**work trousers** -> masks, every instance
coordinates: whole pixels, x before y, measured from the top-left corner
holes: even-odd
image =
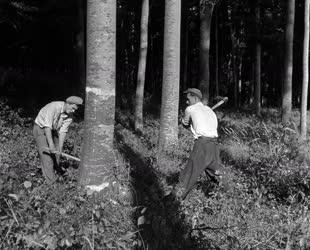
[[[56,181],[56,177],[55,170],[58,166],[57,161],[55,155],[48,152],[48,147],[49,149],[47,138],[45,134],[44,128],[40,128],[37,124],[35,124],[33,129],[33,133],[38,149],[39,155],[41,162],[41,167],[43,175],[44,176],[47,183],[50,184],[54,183]],[[58,149],[58,137],[55,132],[54,134],[53,132],[53,139],[56,149],[57,151]]]
[[[183,195],[184,199],[188,193],[192,190],[196,183],[200,175],[205,171],[208,175],[214,176],[216,171],[221,168],[221,163],[219,151],[219,147],[217,142],[217,138],[200,137],[195,141],[193,149],[186,166],[180,173],[180,181],[181,187],[185,189]]]

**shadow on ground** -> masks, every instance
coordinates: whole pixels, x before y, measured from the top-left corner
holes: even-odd
[[[140,226],[142,235],[146,249],[199,249],[198,244],[190,236],[190,227],[185,220],[185,216],[181,210],[180,203],[173,195],[165,196],[164,193],[164,188],[159,179],[160,173],[155,171],[152,161],[146,157],[144,157],[138,152],[136,152],[130,144],[131,142],[121,134],[121,129],[116,129],[116,139],[119,151],[123,154],[124,158],[129,162],[131,170],[131,182],[136,196],[136,200],[134,206],[139,208],[133,219],[136,224],[140,216],[145,216],[145,223]],[[145,212],[141,215],[142,208],[146,208]]]

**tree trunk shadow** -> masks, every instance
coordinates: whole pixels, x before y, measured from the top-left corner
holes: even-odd
[[[146,249],[199,249],[198,243],[190,237],[191,226],[185,222],[185,215],[181,210],[180,203],[173,195],[165,196],[164,189],[159,177],[160,173],[156,171],[152,165],[152,159],[145,157],[138,152],[136,152],[130,144],[119,131],[116,131],[115,136],[119,150],[130,165],[130,176],[132,185],[137,198],[135,202],[134,206],[139,208],[133,216],[134,223],[142,224],[137,226],[141,229],[141,233],[144,240]]]

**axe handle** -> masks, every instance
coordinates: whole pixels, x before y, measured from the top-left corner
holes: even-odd
[[[228,98],[226,97],[220,101],[213,106],[212,109],[213,110],[217,108],[226,102],[227,102]]]
[[[55,155],[56,154],[66,157],[68,159],[74,160],[80,162],[80,159],[71,155],[69,155],[69,154],[57,151],[55,151]],[[44,151],[49,152],[50,154],[50,152],[49,148],[44,148]]]
[[[71,155],[70,155],[66,153],[61,152],[61,153],[57,151],[54,153],[59,154],[62,156],[66,157],[66,158],[74,160],[80,162],[80,159]]]

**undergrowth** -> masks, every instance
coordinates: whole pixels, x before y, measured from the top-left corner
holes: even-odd
[[[67,169],[65,175],[54,185],[49,187],[44,184],[36,149],[31,132],[33,119],[19,117],[19,111],[13,111],[3,102],[0,102],[0,173],[0,249],[7,249],[253,249],[310,249],[309,174],[309,142],[299,143],[296,123],[294,119],[286,125],[279,124],[279,114],[276,110],[264,111],[263,118],[259,119],[251,115],[236,113],[218,114],[220,122],[219,128],[221,155],[229,189],[214,185],[203,175],[200,179],[197,186],[183,202],[169,194],[169,186],[177,183],[178,174],[185,165],[193,144],[191,132],[179,126],[179,145],[160,158],[157,154],[159,123],[154,117],[146,116],[144,133],[134,133],[132,127],[132,116],[125,112],[118,112],[115,130],[115,143],[117,150],[117,163],[113,171],[116,180],[131,190],[131,196],[125,199],[117,189],[109,189],[102,193],[90,196],[82,189],[78,189],[77,180],[78,166],[73,162],[62,159],[62,165]],[[65,151],[73,155],[80,156],[83,132],[82,123],[74,124],[65,145]]]
[[[77,186],[78,166],[75,162],[62,159],[62,166],[68,169],[54,185],[46,185],[42,176],[36,146],[32,134],[33,119],[20,117],[18,111],[13,111],[2,101],[0,107],[0,230],[0,249],[127,249],[142,245],[136,223],[132,220],[136,209],[131,206],[131,199],[126,199],[119,193],[119,189],[109,189],[102,193],[90,196]],[[79,156],[82,138],[81,124],[74,124],[65,145],[64,151]],[[119,154],[116,166],[113,170],[119,181],[125,184],[128,179],[128,167]]]

